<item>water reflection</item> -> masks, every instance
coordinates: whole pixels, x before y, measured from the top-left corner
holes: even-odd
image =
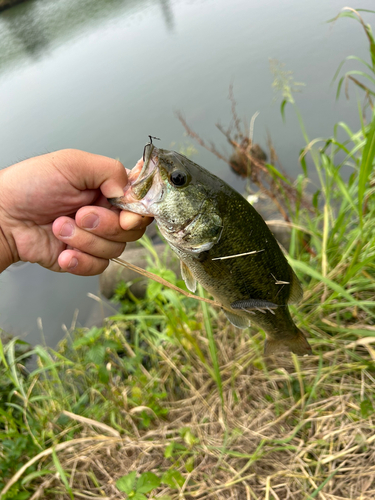
[[[18,7],[19,13],[12,9],[4,14],[2,19],[5,29],[5,33],[9,33],[10,41],[7,45],[10,48],[18,45],[23,53],[29,55],[34,59],[38,59],[40,55],[46,48],[48,46],[49,40],[45,32],[40,29],[40,20],[38,19],[37,6],[37,0],[32,0],[25,6]],[[3,54],[6,58],[6,53]]]
[[[49,49],[60,45],[66,41],[71,40],[84,35],[109,21],[118,22],[124,15],[128,17],[150,7],[150,0],[30,0],[1,13],[0,20],[0,69],[3,73],[6,66],[26,62],[28,58],[37,59]],[[155,4],[159,4],[167,31],[173,31],[175,22],[171,0],[155,0]]]
[[[163,16],[165,21],[166,27],[169,31],[173,32],[175,22],[173,12],[172,5],[170,0],[159,0]]]

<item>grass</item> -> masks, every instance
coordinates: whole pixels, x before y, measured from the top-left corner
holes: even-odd
[[[323,500],[369,500],[375,497],[375,307],[374,158],[375,121],[366,85],[371,79],[355,75],[368,100],[368,123],[361,111],[361,130],[354,132],[340,122],[330,138],[310,140],[299,114],[305,145],[300,154],[302,175],[292,187],[298,195],[287,208],[291,227],[290,261],[302,281],[305,292],[303,301],[292,309],[295,319],[308,336],[315,355],[307,357],[286,357],[275,366],[264,362],[262,333],[235,329],[211,303],[200,302],[151,280],[144,299],[136,299],[123,284],[116,293],[122,310],[100,328],[72,329],[56,351],[38,345],[32,350],[37,365],[30,374],[24,366],[30,353],[22,351],[23,344],[16,340],[0,346],[0,498],[20,500],[51,499],[176,499]],[[184,285],[167,267],[169,256],[160,260],[147,240],[143,241],[150,251],[149,271],[185,290]],[[316,169],[320,185],[308,204],[302,202],[310,168]],[[343,11],[361,22],[372,52],[371,31],[356,11]],[[292,92],[284,93],[282,108],[284,115],[296,104]],[[284,177],[278,196],[290,181]],[[273,164],[269,175],[276,175]],[[365,68],[373,72],[372,62]]]

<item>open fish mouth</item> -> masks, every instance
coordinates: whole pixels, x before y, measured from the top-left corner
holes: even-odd
[[[133,211],[145,215],[153,215],[150,211],[150,207],[152,203],[159,201],[163,194],[158,176],[158,166],[159,162],[158,155],[159,151],[151,144],[147,144],[144,149],[143,158],[139,160],[132,170],[128,174],[128,182],[124,190],[124,195],[121,197],[108,199],[112,205],[122,209]]]
[[[157,153],[157,149],[151,144],[147,144],[144,149],[143,158],[137,162],[136,166],[132,169],[129,175],[129,182],[133,188],[137,187],[140,183],[145,181],[152,175],[153,175],[158,162]]]

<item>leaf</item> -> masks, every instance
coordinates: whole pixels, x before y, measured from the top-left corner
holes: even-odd
[[[156,488],[160,485],[161,480],[156,474],[149,472],[145,472],[147,473],[142,473],[138,480],[136,488],[137,493],[147,493]]]
[[[36,478],[41,477],[44,475],[48,474],[52,474],[55,472],[49,469],[43,469],[41,470],[32,472],[22,479],[21,483],[23,486],[25,485]]]
[[[374,412],[374,409],[372,403],[369,399],[364,399],[360,404],[360,406],[361,416],[366,419],[367,418]]]
[[[173,452],[175,443],[174,442],[170,442],[165,449],[164,453],[164,457],[167,458],[171,458],[173,456]]]
[[[147,497],[141,493],[137,492],[132,497],[131,496],[132,500],[147,500]]]
[[[129,495],[134,490],[136,474],[136,471],[133,471],[128,474],[122,477],[116,481],[116,486],[119,490],[124,492]]]
[[[64,470],[57,456],[55,449],[53,448],[52,452],[52,456],[54,464],[61,479],[71,499],[74,500],[74,498],[73,493]]]
[[[194,458],[195,457],[191,456],[186,460],[185,465],[185,467],[187,471],[187,472],[191,473],[194,469]]]
[[[315,209],[318,210],[318,199],[321,192],[322,191],[318,190],[314,193],[312,200],[312,203]]]
[[[102,345],[99,344],[97,345],[92,346],[88,352],[88,357],[91,361],[97,365],[102,365],[104,362],[106,348]]]
[[[177,470],[173,468],[170,468],[169,470],[164,473],[161,479],[161,482],[171,487],[171,488],[178,489],[178,487],[182,487],[185,481],[185,480],[181,473]]]
[[[286,104],[287,104],[288,101],[285,99],[284,99],[281,104],[281,105],[280,109],[282,118],[285,123],[285,113],[284,109]]]
[[[103,330],[99,328],[95,327],[94,327],[88,331],[84,336],[75,340],[73,344],[73,348],[79,347],[84,345],[88,345],[92,343],[97,339],[99,338],[102,333]]]
[[[306,155],[304,154],[304,150],[301,150],[299,156],[302,169],[305,176],[306,177],[308,177],[308,172],[306,160]]]
[[[272,173],[275,177],[279,177],[281,179],[286,183],[291,186],[291,182],[282,174],[271,164],[270,163],[266,163],[265,165],[268,170],[269,170],[272,176]]]
[[[191,447],[198,442],[198,439],[192,434],[190,430],[188,430],[184,435],[184,440],[186,444],[190,447]]]
[[[358,185],[358,207],[361,219],[362,220],[363,212],[363,200],[367,182],[371,173],[372,169],[373,162],[375,154],[375,112],[372,118],[372,120],[369,131],[367,135],[366,143],[364,147],[360,169]]]
[[[23,491],[18,493],[14,496],[8,498],[12,498],[12,500],[26,500],[30,498],[31,497],[31,493],[26,491]]]

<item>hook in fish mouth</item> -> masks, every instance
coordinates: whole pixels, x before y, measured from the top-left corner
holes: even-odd
[[[143,160],[144,162],[141,170],[136,180],[133,185],[133,186],[137,186],[138,183],[144,180],[151,174],[154,169],[154,168],[151,168],[151,170],[147,175],[146,173],[148,169],[150,160],[152,159],[154,149],[156,149],[152,141],[154,139],[159,140],[161,139],[150,135],[149,136],[148,135],[150,142],[145,145],[143,152]],[[154,166],[155,167],[155,163]]]
[[[154,136],[149,135],[148,137],[149,137],[150,142],[145,145],[143,153],[143,159],[145,162],[145,158],[146,148],[149,146],[153,146],[152,139],[158,140],[162,140],[161,139]]]

